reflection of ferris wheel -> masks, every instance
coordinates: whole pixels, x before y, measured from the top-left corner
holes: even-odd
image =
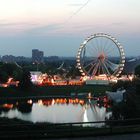
[[[123,48],[121,44],[113,37],[107,34],[102,33],[99,33],[92,35],[86,39],[85,40],[80,46],[77,56],[77,66],[79,70],[83,76],[96,76],[104,74],[108,77],[117,76],[119,76],[123,69],[125,61],[125,56]]]

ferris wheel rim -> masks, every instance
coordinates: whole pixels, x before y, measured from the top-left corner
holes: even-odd
[[[86,38],[80,46],[79,51],[78,49],[77,60],[77,66],[83,77],[84,76],[86,75],[89,76],[85,69],[84,69],[82,64],[81,63],[81,56],[83,48],[85,48],[87,43],[91,40],[95,38],[102,37],[106,38],[113,42],[117,48],[119,52],[119,60],[120,58],[119,62],[118,66],[119,65],[117,70],[115,70],[111,75],[110,73],[110,77],[113,76],[114,76],[118,77],[122,71],[124,66],[125,60],[125,56],[123,47],[118,41],[116,38],[111,36],[112,35],[101,33],[97,33],[95,34],[90,36]]]

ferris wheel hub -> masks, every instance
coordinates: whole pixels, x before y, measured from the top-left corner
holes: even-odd
[[[104,61],[105,60],[105,56],[104,53],[101,53],[98,57],[99,62],[100,61]]]

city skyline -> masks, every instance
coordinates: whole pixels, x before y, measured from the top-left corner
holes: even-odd
[[[139,12],[140,2],[136,0],[103,0],[76,0],[78,1],[70,0],[12,0],[13,1],[7,0],[4,1],[0,0],[0,55],[11,54],[17,56],[22,56],[31,57],[31,50],[35,48],[44,51],[44,56],[76,56],[78,49],[80,45],[84,40],[88,36],[95,33],[102,32],[107,33],[115,37],[124,47],[125,52],[127,56],[138,56],[140,49],[140,29],[139,31],[140,17]]]

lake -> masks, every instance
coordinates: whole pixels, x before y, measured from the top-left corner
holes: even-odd
[[[62,99],[56,98],[58,99],[53,99],[39,100],[36,102],[31,101],[33,100],[29,100],[25,103],[29,105],[30,105],[30,111],[25,112],[20,110],[22,109],[19,107],[24,107],[25,104],[18,102],[14,104],[5,104],[1,105],[4,110],[1,110],[0,118],[1,117],[5,117],[11,119],[16,118],[21,120],[28,121],[35,123],[39,122],[56,123],[65,123],[84,122],[90,122],[101,121],[105,121],[106,118],[110,117],[111,113],[106,111],[106,107],[100,106],[99,105],[96,101],[90,99],[86,100],[78,99],[79,98],[73,99],[65,99],[67,98]],[[26,105],[25,108],[26,109],[27,109]]]

